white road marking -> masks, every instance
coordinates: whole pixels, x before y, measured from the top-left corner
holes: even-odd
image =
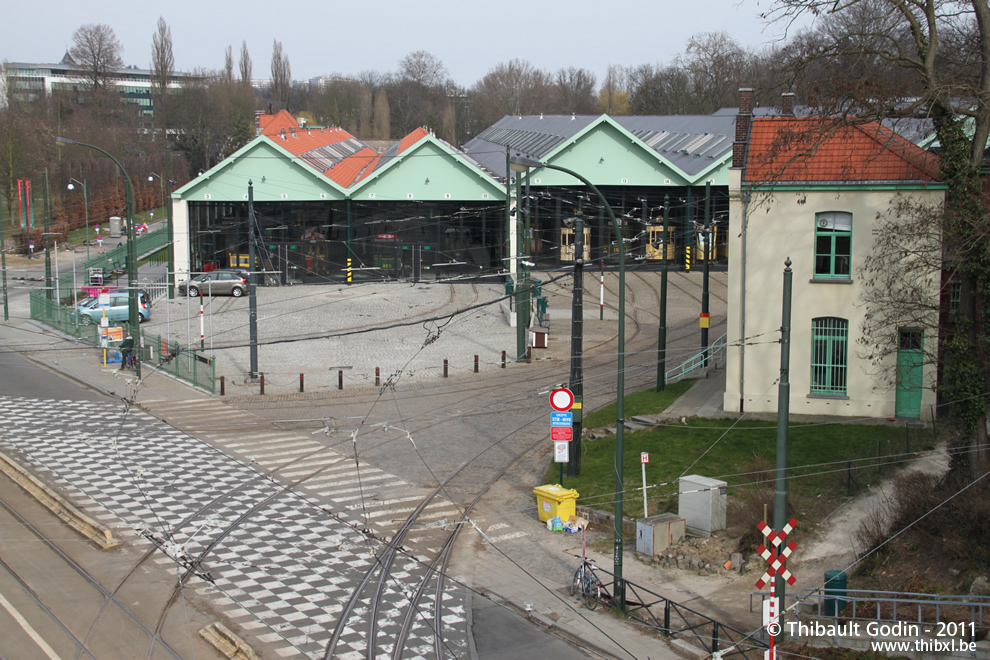
[[[60,660],[60,658],[55,652],[33,628],[27,621],[1,593],[0,595],[0,603],[21,627],[51,660]]]

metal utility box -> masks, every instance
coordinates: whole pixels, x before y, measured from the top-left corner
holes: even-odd
[[[727,486],[726,482],[697,475],[690,475],[679,479],[678,515],[685,520],[687,529],[690,533],[708,537],[714,532],[726,528]]]
[[[110,238],[120,238],[122,231],[122,218],[115,216],[109,218],[110,228]]]
[[[672,545],[677,543],[685,535],[686,529],[685,520],[672,513],[667,513],[637,520],[637,533],[636,548],[638,553],[650,557],[658,555]]]

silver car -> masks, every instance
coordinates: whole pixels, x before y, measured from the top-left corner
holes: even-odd
[[[83,323],[98,324],[104,316],[111,322],[129,321],[129,294],[125,292],[112,292],[107,294],[108,306],[100,306],[98,297],[89,298],[80,303],[77,310]],[[151,317],[151,309],[150,302],[145,302],[139,298],[138,305],[139,322],[143,323]]]
[[[178,287],[180,295],[184,296],[197,297],[201,295],[231,295],[235,297],[239,297],[245,294],[248,288],[248,279],[246,274],[241,271],[223,269],[208,272],[186,281],[181,282]]]

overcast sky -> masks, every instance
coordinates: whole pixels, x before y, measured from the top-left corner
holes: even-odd
[[[176,70],[221,69],[226,46],[232,46],[236,68],[241,42],[247,41],[255,78],[268,78],[273,41],[280,40],[289,59],[294,81],[326,74],[355,75],[364,70],[397,71],[399,61],[411,51],[426,50],[442,60],[455,82],[469,88],[497,64],[518,57],[549,71],[571,66],[592,70],[601,82],[608,64],[668,63],[684,50],[688,37],[701,32],[726,31],[743,47],[758,48],[782,37],[781,28],[765,26],[758,13],[768,8],[769,0],[690,0],[683,2],[648,0],[590,0],[507,2],[480,2],[476,0],[384,0],[298,3],[249,0],[170,0],[160,3],[108,0],[97,2],[50,0],[39,5],[27,1],[8,4],[0,26],[0,57],[9,61],[47,63],[60,61],[77,27],[89,23],[109,24],[123,45],[124,64],[149,69],[152,38],[158,17],[163,16],[172,30]]]

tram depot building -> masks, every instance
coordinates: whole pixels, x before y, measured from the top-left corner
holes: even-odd
[[[507,116],[458,150],[421,127],[380,154],[338,127],[301,127],[288,112],[259,117],[258,137],[234,154],[172,194],[177,277],[214,268],[247,266],[249,182],[253,199],[259,264],[285,284],[296,283],[400,279],[423,280],[488,277],[513,269],[508,208],[515,208],[515,174],[506,165],[509,151],[578,171],[598,186],[619,218],[631,260],[660,264],[664,199],[668,200],[670,239],[666,244],[670,265],[683,267],[703,245],[706,184],[711,192],[712,244],[724,245],[728,203],[727,189],[734,117],[709,116],[641,117],[575,116]],[[563,266],[573,260],[573,231],[565,221],[581,210],[585,218],[586,254],[595,263],[615,264],[617,239],[602,205],[581,182],[553,170],[533,170],[529,177],[529,256],[538,268]],[[711,250],[713,259],[725,260],[725,248]]]
[[[380,153],[338,127],[306,127],[286,112],[260,116],[255,140],[172,194],[176,277],[223,267],[248,268],[248,235],[255,232],[256,269],[265,270],[265,282],[287,284],[399,280],[403,281],[512,280],[522,259],[537,269],[567,268],[575,260],[573,216],[583,213],[586,265],[616,267],[620,242],[597,195],[569,174],[539,166],[522,175],[509,168],[509,156],[518,155],[575,171],[590,180],[608,201],[620,224],[627,268],[697,270],[704,260],[729,271],[725,411],[760,412],[776,410],[779,345],[773,341],[747,347],[746,337],[780,331],[782,265],[789,256],[794,264],[790,411],[810,414],[918,417],[931,408],[936,371],[906,353],[938,338],[904,327],[905,343],[891,347],[891,359],[912,369],[894,388],[883,386],[856,349],[863,312],[857,270],[870,250],[873,224],[899,194],[936,202],[945,194],[932,156],[910,142],[884,131],[845,133],[783,177],[769,148],[776,133],[802,131],[785,94],[783,111],[754,119],[747,91],[742,90],[739,111],[703,116],[507,116],[458,149],[421,127]],[[768,201],[758,208],[747,202],[751,194]],[[517,175],[522,193],[517,215]]]

